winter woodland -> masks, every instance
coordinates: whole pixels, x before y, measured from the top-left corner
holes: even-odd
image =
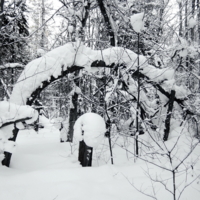
[[[198,200],[200,196],[200,41],[200,5],[199,0],[54,0],[0,0],[0,188],[0,199],[4,200],[39,199],[46,200],[83,199],[104,200],[130,199],[184,200],[189,199]]]

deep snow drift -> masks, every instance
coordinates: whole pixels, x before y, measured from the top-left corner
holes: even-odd
[[[168,192],[159,184],[153,183],[145,175],[149,170],[152,174],[156,173],[164,179],[170,181],[166,172],[148,164],[143,163],[139,160],[135,163],[132,155],[123,149],[123,144],[128,143],[128,138],[126,141],[117,136],[112,138],[114,157],[114,165],[110,164],[107,138],[104,139],[99,147],[94,150],[93,161],[93,167],[81,167],[78,161],[77,156],[78,143],[74,142],[73,144],[65,143],[59,143],[59,131],[52,127],[48,129],[41,129],[38,134],[32,130],[26,130],[20,131],[17,141],[17,147],[16,151],[13,155],[10,168],[0,166],[0,199],[5,200],[54,200],[78,200],[82,199],[93,200],[132,200],[134,199],[147,200],[151,198],[137,191],[131,184],[148,194],[152,194],[152,185],[155,189],[155,193],[158,199],[167,200],[172,199],[172,195]],[[185,190],[181,199],[186,199],[199,200],[200,196],[198,178],[190,187]],[[188,178],[193,175],[188,169]],[[134,148],[130,139],[130,149]]]

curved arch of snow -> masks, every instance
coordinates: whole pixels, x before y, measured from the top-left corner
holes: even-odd
[[[74,127],[74,138],[75,138],[79,141],[85,140],[83,141],[88,145],[86,146],[94,147],[98,146],[98,145],[104,137],[104,133],[106,132],[106,127],[104,119],[99,115],[95,113],[85,113],[76,120]]]
[[[40,86],[43,81],[49,80],[51,76],[55,77],[55,78],[62,74],[62,70],[66,70],[73,66],[77,66],[84,67],[84,69],[90,72],[95,72],[93,71],[99,70],[95,67],[91,67],[91,65],[94,61],[103,60],[107,65],[111,65],[113,63],[125,63],[127,67],[131,68],[137,65],[137,54],[129,50],[123,48],[117,47],[110,48],[103,50],[92,50],[91,48],[87,47],[80,43],[68,43],[65,45],[57,48],[49,52],[43,56],[30,62],[26,66],[13,89],[10,99],[10,101],[20,105],[26,104],[27,98],[29,98],[33,91],[34,91]],[[146,63],[146,58],[140,55],[140,61],[141,65]]]
[[[69,70],[72,66],[77,66],[82,67],[86,70],[90,72],[94,72],[100,69],[96,67],[91,67],[91,64],[95,61],[104,61],[106,65],[117,64],[123,64],[127,66],[126,70],[131,69],[137,69],[137,61],[138,57],[136,53],[135,53],[130,50],[120,47],[114,47],[108,48],[104,50],[94,50],[86,46],[79,42],[74,43],[68,43],[49,52],[43,56],[28,63],[23,71],[14,87],[9,101],[21,105],[26,105],[27,100],[36,89],[42,87],[42,83],[49,80],[52,76],[55,78],[59,77],[63,71]],[[161,69],[156,68],[150,65],[149,66],[145,57],[140,55],[139,58],[140,64],[140,68],[144,74],[154,81],[159,82],[166,79],[164,87],[168,92],[174,85],[174,69],[167,68]],[[184,96],[187,94],[182,90],[180,96]],[[179,96],[177,92],[177,97]]]

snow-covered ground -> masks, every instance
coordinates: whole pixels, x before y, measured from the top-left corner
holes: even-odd
[[[113,148],[115,165],[110,165],[108,146],[108,142],[106,138],[94,153],[93,167],[81,167],[77,159],[77,151],[78,145],[74,144],[71,147],[69,143],[59,143],[59,132],[56,128],[41,129],[38,134],[32,130],[26,130],[20,131],[17,141],[17,148],[11,160],[11,164],[10,169],[0,165],[0,200],[85,200],[135,200],[147,200],[151,198],[137,191],[131,184],[132,183],[140,189],[147,193],[152,192],[152,185],[156,188],[155,193],[158,199],[165,200],[169,200],[173,199],[172,195],[159,185],[150,182],[145,175],[145,170],[147,165],[138,160],[136,164],[126,151],[116,146]],[[189,188],[185,190],[181,199],[188,200],[200,200],[200,188],[197,180]],[[157,170],[153,166],[149,166],[149,170]]]

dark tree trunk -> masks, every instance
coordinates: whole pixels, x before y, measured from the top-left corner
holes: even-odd
[[[78,117],[77,106],[78,108],[77,104],[78,100],[78,94],[74,93],[74,95],[72,95],[72,99],[71,101],[73,102],[71,102],[73,106],[74,107],[70,108],[69,115],[69,129],[67,135],[67,142],[73,142],[73,130],[74,132],[73,128],[76,121]]]
[[[198,43],[200,46],[200,4],[199,0],[197,0],[197,4],[198,16]],[[199,63],[198,70],[199,68],[198,74],[200,77],[200,61]],[[199,86],[198,91],[200,94],[200,79],[199,82]],[[199,54],[199,60],[200,58],[200,52]]]
[[[3,15],[4,1],[5,0],[0,0],[0,31],[2,27]]]
[[[84,141],[81,141],[79,144],[79,154],[78,159],[80,162],[80,164],[84,167],[88,166],[92,166],[92,158],[93,148],[86,145]]]
[[[188,38],[188,19],[187,21],[188,15],[188,0],[186,0],[185,3],[185,35],[186,41]]]
[[[40,44],[41,48],[44,48],[45,46],[45,24],[44,26],[45,22],[45,9],[44,0],[42,0],[42,10],[41,15],[42,27],[42,31]]]
[[[6,152],[4,152],[4,156],[5,156],[2,162],[2,165],[9,167],[10,165],[10,164],[12,153]],[[11,141],[15,141],[18,133],[19,131],[18,127],[17,129],[16,127],[16,125],[13,131],[13,138],[9,139]]]
[[[198,16],[198,43],[200,46],[200,1],[198,0],[197,0],[197,4]]]
[[[74,93],[71,98],[72,98],[70,103],[72,107],[70,109],[69,114],[68,118],[69,116],[69,129],[67,135],[67,142],[73,142],[73,133],[74,129],[73,128],[76,121],[79,116],[78,109],[78,95],[74,90]],[[78,86],[79,86],[79,78],[78,78],[74,80],[75,85]],[[77,76],[77,78],[79,74],[79,70],[75,72],[75,76]]]
[[[4,7],[4,0],[0,0],[0,32],[2,27],[3,21],[3,13],[4,9],[3,11]],[[0,57],[0,64],[2,64],[1,55]]]
[[[115,46],[116,45],[115,42],[115,35],[110,22],[109,17],[107,14],[106,9],[104,5],[103,0],[97,0],[99,7],[104,18],[105,24],[109,33],[110,40],[110,44],[111,46]]]
[[[80,28],[80,32],[79,32],[81,40],[84,41],[85,41],[85,31],[84,31],[88,17],[89,17],[90,5],[91,5],[90,1],[87,1],[86,5],[84,6],[85,10],[85,14],[82,20],[81,21],[82,27]]]
[[[192,17],[194,17],[195,9],[195,0],[192,0]],[[193,42],[195,37],[194,29],[196,28],[191,28],[191,38]]]
[[[179,29],[179,36],[181,36],[182,38],[183,34],[183,24],[182,19],[183,21],[182,17],[183,19],[182,14],[182,2],[178,3],[179,5],[179,24],[180,22]]]
[[[137,71],[139,72],[137,78],[137,85],[138,83],[137,90],[137,102],[136,117],[136,133],[135,142],[136,156],[140,155],[139,154],[138,136],[139,134],[139,115],[140,99],[140,84],[141,86],[140,79],[140,72],[139,57],[139,48],[140,50],[139,43],[140,39],[140,35],[138,32],[138,51],[137,56],[138,54],[137,61]]]
[[[165,122],[164,136],[163,139],[165,141],[169,140],[168,139],[169,134],[170,130],[170,122],[173,106],[173,105],[175,98],[175,91],[173,90],[172,89],[170,97],[169,102],[168,108],[167,115]]]

